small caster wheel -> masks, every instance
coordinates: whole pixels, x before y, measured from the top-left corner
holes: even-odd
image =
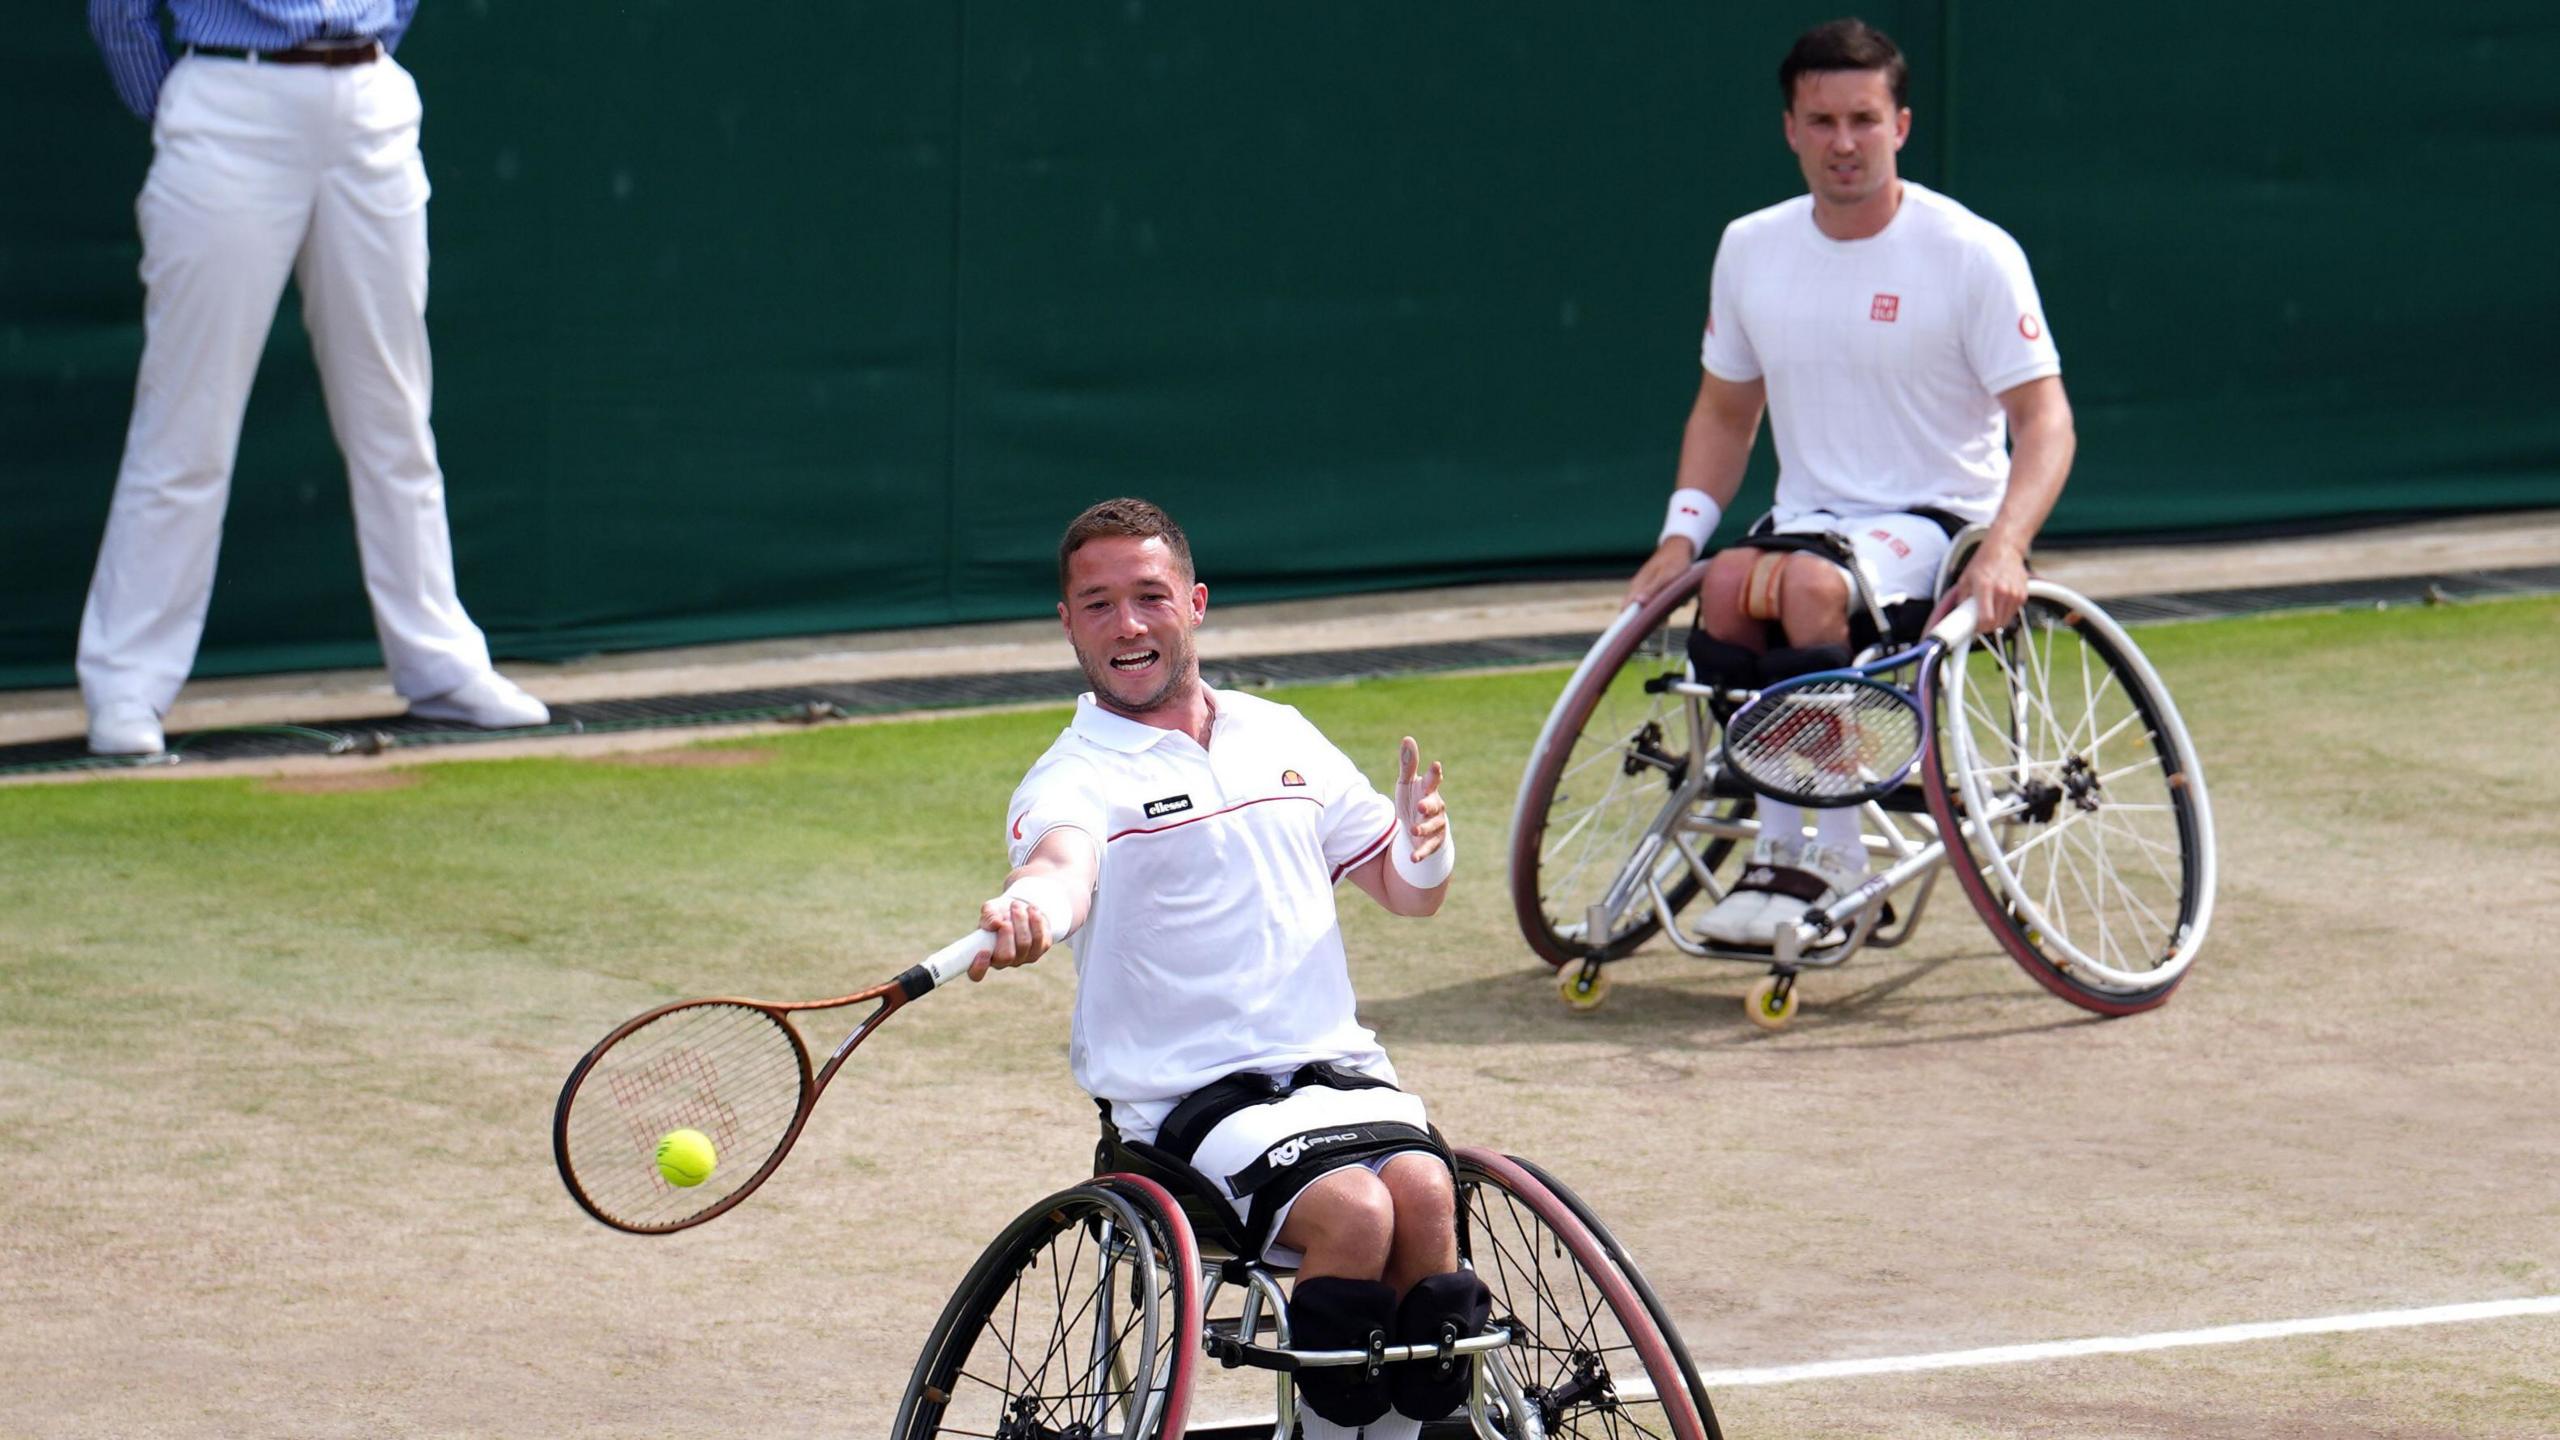
[[[1606,998],[1612,982],[1604,966],[1597,962],[1586,961],[1580,966],[1560,972],[1558,983],[1559,995],[1568,1008],[1581,1013],[1597,1009]]]
[[[1768,975],[1755,982],[1745,997],[1744,1007],[1751,1021],[1764,1030],[1775,1031],[1783,1029],[1794,1017],[1798,1008],[1799,998],[1790,977]]]

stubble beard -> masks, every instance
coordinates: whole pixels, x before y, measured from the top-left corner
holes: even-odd
[[[1110,684],[1119,674],[1110,667],[1108,653],[1097,657],[1077,650],[1080,667],[1098,704],[1109,711],[1135,719],[1187,700],[1199,684],[1190,637],[1182,635],[1170,643],[1159,642],[1155,647],[1166,670],[1165,679],[1151,695],[1134,702],[1121,699]]]

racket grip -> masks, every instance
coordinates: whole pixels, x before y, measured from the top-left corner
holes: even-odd
[[[1979,629],[1979,606],[1973,598],[1969,597],[1959,603],[1930,629],[1929,636],[1948,649],[1955,649],[1974,637]]]
[[[977,930],[938,950],[899,978],[910,1002],[938,987],[964,977],[978,958],[993,951],[995,938],[994,932]]]

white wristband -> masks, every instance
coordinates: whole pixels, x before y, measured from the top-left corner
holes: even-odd
[[[1722,518],[1722,508],[1706,491],[1690,488],[1676,489],[1670,498],[1666,519],[1657,544],[1676,535],[1689,539],[1695,553],[1704,554],[1708,541]]]
[[[997,898],[1001,900],[1017,900],[1029,905],[1041,914],[1053,943],[1064,939],[1073,927],[1075,898],[1072,888],[1065,882],[1052,876],[1030,874],[1014,881]]]
[[[1416,813],[1410,805],[1399,802],[1393,839],[1389,849],[1389,859],[1395,870],[1407,883],[1419,890],[1431,890],[1447,883],[1454,871],[1454,840],[1451,831],[1443,830],[1439,847],[1427,858],[1417,860],[1413,853],[1415,843],[1410,830]]]

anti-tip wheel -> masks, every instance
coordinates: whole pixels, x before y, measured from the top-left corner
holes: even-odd
[[[1558,971],[1558,992],[1565,1005],[1572,1010],[1584,1013],[1598,1008],[1605,1000],[1613,982],[1605,966],[1587,963]]]
[[[1772,973],[1756,981],[1745,997],[1744,1006],[1746,1013],[1755,1025],[1767,1031],[1782,1030],[1792,1019],[1798,1010],[1799,996],[1793,985],[1780,986],[1780,977]]]

